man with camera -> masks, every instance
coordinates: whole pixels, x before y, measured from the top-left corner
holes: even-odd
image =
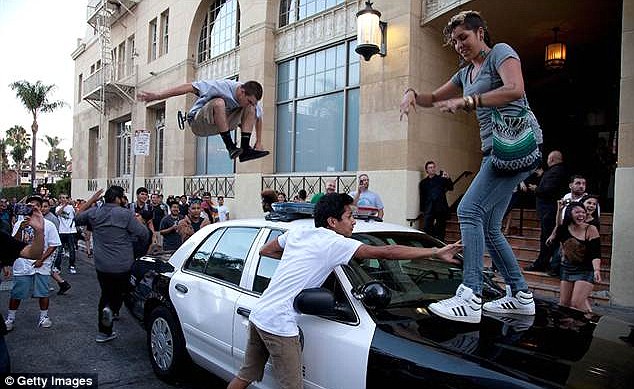
[[[423,230],[428,234],[433,236],[443,241],[445,240],[446,222],[449,216],[449,206],[446,197],[446,192],[454,189],[453,183],[446,171],[441,171],[438,175],[436,171],[436,165],[434,161],[427,161],[425,165],[425,171],[427,176],[419,182],[420,211],[424,216]]]
[[[51,327],[52,323],[48,315],[49,301],[49,285],[53,260],[52,255],[61,244],[59,235],[54,224],[48,220],[44,220],[44,248],[37,258],[31,259],[20,257],[15,260],[12,267],[4,266],[4,274],[7,278],[12,274],[14,283],[10,295],[7,318],[5,322],[6,330],[11,331],[15,325],[16,314],[22,300],[28,299],[30,297],[38,298],[39,302],[40,312],[38,327],[45,328]],[[24,215],[18,218],[13,229],[13,237],[29,245],[36,238],[36,232],[25,216],[36,211],[40,213],[43,200],[40,196],[35,195],[27,198],[25,204],[16,205],[16,215]]]
[[[34,233],[33,239],[30,244],[18,240],[5,233],[0,231],[0,246],[2,249],[0,252],[0,261],[2,266],[12,266],[15,260],[19,257],[36,259],[41,257],[44,247],[44,220],[40,211],[36,209],[29,215],[25,215],[26,223],[32,228]],[[0,374],[8,374],[10,371],[10,360],[4,337],[7,331],[5,325],[4,317],[0,313]]]

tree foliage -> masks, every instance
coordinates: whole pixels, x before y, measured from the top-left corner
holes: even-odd
[[[29,144],[30,138],[25,129],[19,125],[15,125],[6,131],[6,137],[5,141],[7,145],[11,147],[10,154],[16,166],[16,170],[20,171],[23,163],[26,161],[28,152],[31,148]]]
[[[36,170],[35,172],[36,162],[36,145],[38,126],[37,118],[40,113],[52,112],[59,108],[67,105],[64,101],[60,100],[54,101],[49,100],[51,92],[57,87],[54,84],[50,85],[45,85],[39,80],[32,84],[28,81],[22,80],[11,83],[9,87],[16,92],[16,96],[27,110],[31,113],[33,120],[31,127],[32,135],[32,153],[33,157],[31,162],[31,182],[35,182]]]

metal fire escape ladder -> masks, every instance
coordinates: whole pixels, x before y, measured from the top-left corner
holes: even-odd
[[[139,1],[135,0],[99,0],[95,5],[94,9],[88,19],[88,24],[94,28],[99,41],[101,68],[97,70],[100,73],[95,83],[96,88],[93,91],[87,90],[84,99],[101,113],[104,121],[106,120],[108,102],[115,96],[125,100],[131,103],[134,102],[135,86],[118,82],[114,63],[112,42],[110,33],[112,24],[114,23],[127,13],[134,15],[131,9]]]

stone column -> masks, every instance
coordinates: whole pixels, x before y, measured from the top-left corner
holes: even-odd
[[[615,196],[614,205],[612,255],[611,261],[610,284],[611,303],[618,305],[634,306],[634,285],[631,281],[634,277],[634,198],[631,193],[634,186],[634,112],[631,108],[634,104],[634,0],[623,0],[623,7],[620,97],[618,144],[618,165],[615,176]]]

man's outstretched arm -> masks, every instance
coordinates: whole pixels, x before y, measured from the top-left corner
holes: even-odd
[[[164,99],[175,96],[182,95],[189,93],[195,93],[196,91],[191,83],[187,83],[174,87],[158,92],[139,91],[137,95],[137,100],[148,102]]]

